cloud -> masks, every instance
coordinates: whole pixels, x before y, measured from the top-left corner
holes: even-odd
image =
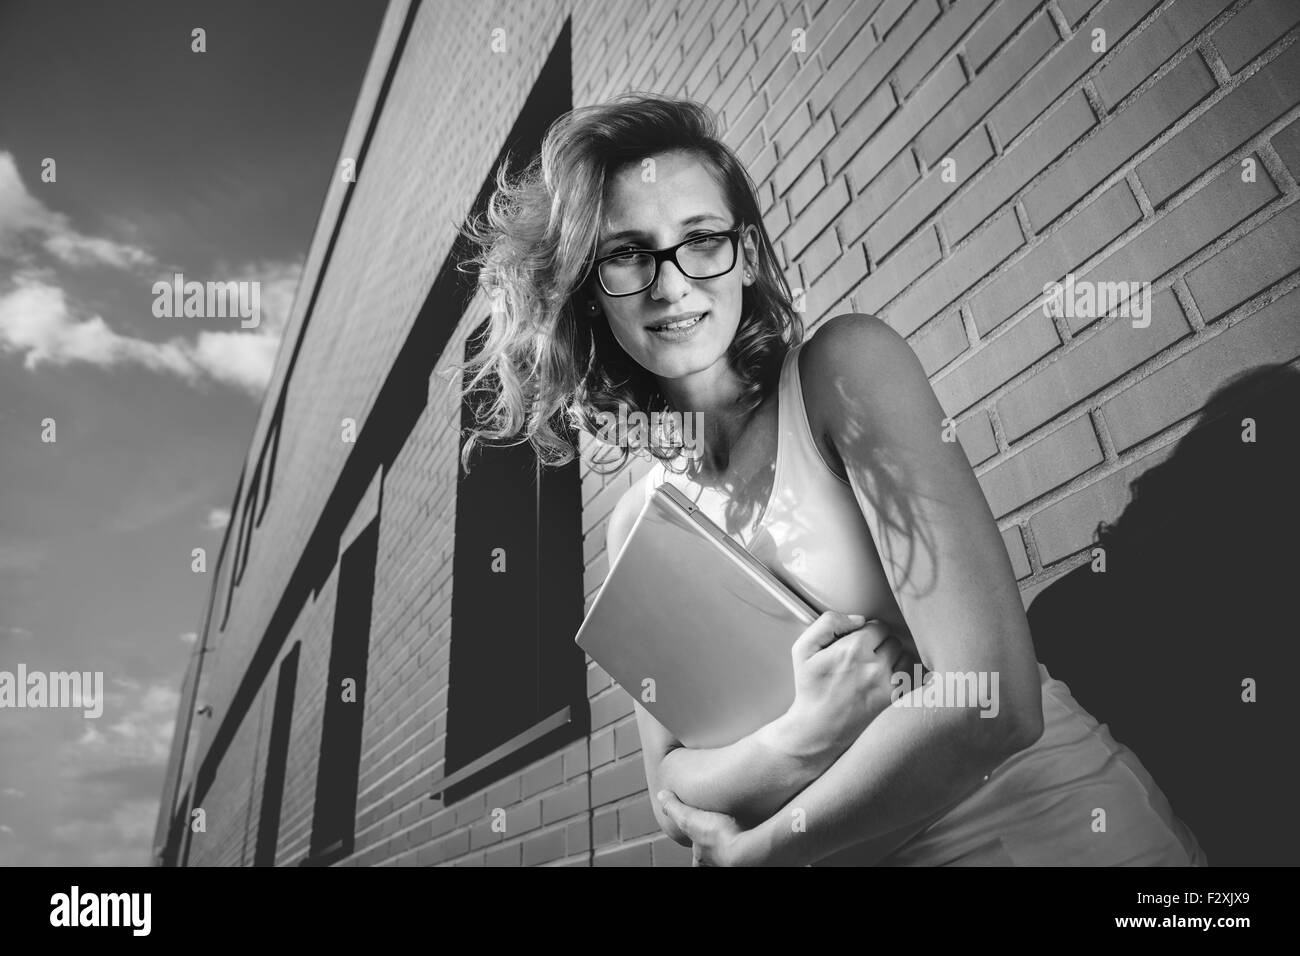
[[[74,229],[66,215],[51,210],[27,191],[12,153],[0,150],[0,257],[30,264],[32,247],[39,247],[66,264],[76,266],[99,264],[121,269],[151,266],[157,262],[152,255],[140,247],[106,238],[86,236]]]
[[[103,368],[133,364],[161,374],[171,374],[194,386],[210,380],[240,389],[259,399],[269,383],[302,266],[300,262],[264,262],[245,267],[220,281],[255,281],[260,283],[261,322],[251,331],[201,331],[194,341],[179,336],[162,343],[116,333],[99,314],[83,318],[75,316],[63,290],[30,271],[15,275],[12,290],[0,295],[0,353],[22,354],[24,367],[33,372],[43,365],[64,366],[80,363]]]
[[[26,628],[16,627],[0,627],[0,637],[11,637],[21,640],[30,640],[34,634]]]
[[[9,835],[14,835],[14,830],[8,826],[0,824],[0,832]]]
[[[137,682],[115,680],[109,683],[126,688],[125,692],[105,690],[104,718],[86,721],[86,729],[77,741],[79,766],[86,770],[103,770],[127,764],[164,765],[169,753],[180,696],[178,690],[170,686],[157,684],[142,688]]]
[[[12,787],[8,787],[1,791],[0,794],[6,796],[20,799],[24,797],[25,793],[22,791]]]
[[[230,510],[226,508],[212,508],[209,513],[206,522],[206,528],[213,530],[218,530],[223,529],[228,525],[231,514]]]
[[[186,632],[179,635],[179,640],[184,643],[189,644],[196,643],[198,637],[197,632],[190,631],[192,632]]]

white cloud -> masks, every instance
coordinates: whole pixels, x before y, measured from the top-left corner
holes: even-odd
[[[74,315],[63,290],[31,272],[16,274],[12,290],[0,295],[0,353],[22,354],[24,367],[33,372],[44,364],[59,366],[83,363],[105,368],[133,363],[155,372],[174,375],[194,386],[207,379],[231,386],[260,398],[271,378],[276,354],[296,289],[301,263],[259,263],[221,280],[256,281],[261,284],[261,322],[251,331],[202,331],[193,342],[180,336],[161,343],[116,333],[99,314],[81,318]]]
[[[22,799],[26,794],[22,791],[12,787],[8,787],[1,791],[0,792],[1,795]]]
[[[49,209],[29,192],[24,184],[12,153],[0,150],[0,257],[30,264],[32,249],[38,246],[64,263],[75,266],[98,264],[124,269],[154,265],[156,259],[141,247],[106,238],[83,235],[73,228],[67,216]]]
[[[186,632],[179,635],[179,640],[184,643],[189,644],[196,643],[198,636],[196,632],[190,631],[192,632]]]
[[[14,830],[10,827],[6,825],[0,824],[0,832],[9,835],[14,835]]]
[[[167,685],[151,685],[142,689],[138,682],[113,680],[109,683],[127,687],[128,693],[105,690],[104,716],[115,718],[111,724],[104,719],[87,720],[85,730],[77,742],[79,750],[76,764],[84,769],[118,767],[127,764],[164,765],[169,753],[180,696],[178,690]]]
[[[231,513],[229,509],[225,508],[212,508],[209,513],[206,520],[206,527],[211,530],[219,530],[223,529],[228,525]]]

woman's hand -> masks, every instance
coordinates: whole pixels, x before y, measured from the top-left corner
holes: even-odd
[[[804,757],[837,758],[861,733],[868,724],[892,702],[892,675],[900,669],[909,670],[914,660],[898,638],[890,635],[888,625],[878,620],[865,621],[861,615],[846,615],[828,610],[803,632],[792,647],[795,690],[795,700],[783,718],[788,743]]]
[[[692,841],[693,866],[751,866],[762,865],[763,861],[751,835],[752,831],[744,830],[733,816],[689,806],[681,802],[671,791],[662,790],[656,795],[664,814]]]

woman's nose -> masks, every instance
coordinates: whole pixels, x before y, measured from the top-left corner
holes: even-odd
[[[670,261],[664,261],[660,267],[659,272],[651,291],[652,297],[669,302],[677,301],[689,291],[689,282],[674,263]]]

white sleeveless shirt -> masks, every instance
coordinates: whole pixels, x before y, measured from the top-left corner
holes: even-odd
[[[1209,865],[1193,835],[1175,815],[1163,794],[1137,758],[1075,701],[1068,688],[1039,664],[1045,730],[1037,742],[1008,758],[974,791],[895,851],[882,865]],[[901,640],[917,652],[882,565],[868,525],[851,486],[832,471],[816,445],[806,413],[796,345],[785,355],[778,385],[778,442],[772,490],[765,508],[747,540],[731,532],[724,520],[727,496],[656,463],[645,481],[646,500],[663,481],[670,481],[697,502],[703,512],[816,609],[860,614],[890,623]],[[821,861],[818,865],[853,865],[852,847]],[[1106,809],[1106,830],[1097,832],[1095,808]]]

